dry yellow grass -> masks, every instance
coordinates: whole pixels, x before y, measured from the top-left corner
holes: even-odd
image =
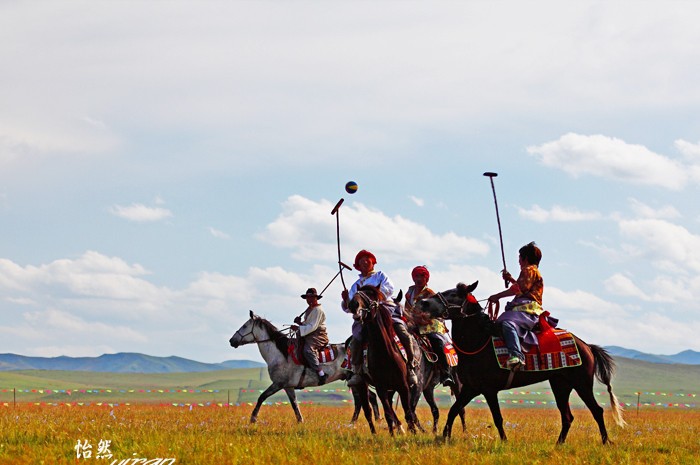
[[[485,464],[562,463],[567,465],[584,464],[680,464],[697,463],[700,455],[700,411],[658,409],[627,413],[628,428],[620,429],[606,417],[613,445],[603,446],[596,426],[587,410],[574,410],[576,418],[566,445],[558,447],[554,444],[559,431],[559,411],[548,408],[504,408],[508,443],[499,441],[486,408],[469,408],[466,434],[455,426],[453,439],[445,444],[429,432],[391,438],[381,423],[378,435],[372,437],[363,418],[353,427],[349,425],[351,407],[305,406],[305,423],[297,424],[289,406],[263,408],[259,423],[252,425],[248,422],[252,407],[246,406],[225,408],[213,407],[187,409],[175,407],[147,406],[97,407],[37,406],[18,404],[17,408],[0,408],[0,464],[118,464],[121,459],[141,459],[174,458],[178,464],[357,464],[451,464],[474,463]],[[87,441],[93,446],[93,457],[77,458],[75,447],[78,440]],[[95,459],[99,440],[110,440],[110,459]],[[420,409],[419,416],[426,427],[431,417],[426,409]]]

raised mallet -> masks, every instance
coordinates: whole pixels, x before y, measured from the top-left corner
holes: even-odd
[[[331,215],[335,215],[336,219],[336,230],[337,244],[338,260],[339,272],[344,291],[348,291],[344,281],[342,273],[344,267],[350,268],[343,264],[341,257],[341,253],[339,231],[339,209],[343,202],[344,202],[344,198],[341,198],[334,207],[331,212]]]
[[[339,262],[339,270],[329,282],[323,289],[320,293],[319,296],[323,295],[323,294],[326,290],[339,275],[341,275],[343,269],[352,270],[352,268],[344,263],[343,262]]]
[[[489,177],[492,189],[497,219],[499,236],[501,253],[502,257],[503,266],[503,270],[507,270],[504,251],[504,249],[500,218],[497,201],[496,193],[493,178],[498,176],[498,174],[494,172],[486,172],[482,175]],[[509,285],[509,282],[505,279],[504,281],[506,289]]]

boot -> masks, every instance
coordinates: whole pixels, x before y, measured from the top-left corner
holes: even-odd
[[[360,365],[353,365],[353,373],[347,382],[347,387],[354,387],[361,386],[364,382],[361,372],[362,366]]]

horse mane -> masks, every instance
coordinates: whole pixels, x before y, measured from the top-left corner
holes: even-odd
[[[258,322],[262,324],[266,329],[268,333],[270,338],[275,344],[278,349],[286,356],[288,352],[288,348],[290,343],[290,338],[286,335],[277,329],[277,327],[268,320],[262,317],[258,317]]]

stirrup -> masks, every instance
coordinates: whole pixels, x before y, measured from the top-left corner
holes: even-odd
[[[517,356],[512,356],[507,360],[506,365],[507,368],[513,371],[517,371],[521,370],[524,366],[524,360]]]

